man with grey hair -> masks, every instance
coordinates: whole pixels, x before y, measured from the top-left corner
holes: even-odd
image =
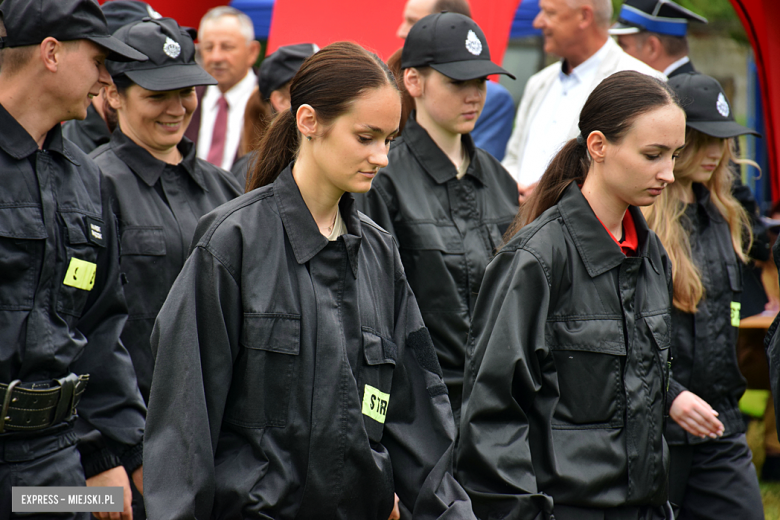
[[[198,109],[185,135],[197,143],[197,156],[229,171],[236,157],[240,141],[245,108],[257,81],[252,68],[260,53],[260,43],[254,39],[254,29],[251,19],[239,10],[229,7],[221,6],[212,9],[205,14],[201,21],[198,34],[200,54],[203,68],[218,81],[218,85],[206,87]]]
[[[591,91],[605,78],[618,71],[633,70],[664,79],[664,75],[625,53],[609,36],[612,8],[611,0],[539,0],[540,11],[532,24],[544,34],[544,51],[563,58],[531,77],[526,85],[516,117],[514,130],[507,146],[505,157],[502,163],[518,183],[521,203],[530,194],[551,160],[564,143],[578,135],[577,121],[581,110]]]

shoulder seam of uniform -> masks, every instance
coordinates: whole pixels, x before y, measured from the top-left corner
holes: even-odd
[[[240,285],[237,274],[233,266],[214,249],[210,248],[208,244],[198,244],[196,247],[206,252],[224,267],[231,276],[231,277],[238,286]]]
[[[215,221],[198,241],[198,246],[202,245],[207,246],[216,230],[224,221],[238,211],[248,206],[265,199],[273,196],[273,188],[271,188],[266,191],[259,193],[226,212]]]

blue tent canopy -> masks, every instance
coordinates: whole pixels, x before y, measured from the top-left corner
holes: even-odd
[[[256,39],[264,40],[268,38],[273,10],[274,0],[232,0],[229,5],[245,13],[254,21]],[[532,27],[533,20],[539,10],[538,5],[538,0],[522,0],[515,14],[510,33],[510,39],[541,35],[540,31]]]

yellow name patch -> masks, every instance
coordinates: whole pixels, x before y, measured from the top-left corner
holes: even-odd
[[[731,302],[731,325],[735,327],[739,327],[740,323],[740,319],[741,303],[739,302]]]
[[[63,283],[65,285],[88,291],[92,289],[94,285],[97,267],[96,264],[72,257]]]
[[[383,392],[367,384],[365,386],[362,408],[362,413],[382,424],[385,422],[389,400],[389,394]]]

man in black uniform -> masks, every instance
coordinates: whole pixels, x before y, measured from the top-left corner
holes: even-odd
[[[91,105],[87,108],[87,116],[84,120],[75,119],[65,122],[62,126],[63,135],[88,154],[98,147],[109,142],[115,123],[109,124],[104,110],[105,98],[101,88],[101,93],[92,99]],[[101,8],[108,24],[109,33],[113,34],[121,27],[130,23],[140,21],[145,18],[158,19],[162,16],[146,3],[139,0],[113,0],[104,4]]]
[[[609,31],[611,35],[617,36],[618,43],[625,52],[670,77],[695,70],[688,56],[687,27],[689,22],[707,23],[706,18],[696,14],[670,0],[626,0],[622,6],[617,22]]]
[[[145,408],[138,389],[130,358],[118,338],[126,318],[126,306],[119,277],[116,225],[101,198],[99,168],[80,150],[61,136],[60,121],[85,117],[90,98],[111,81],[104,64],[105,59],[146,60],[146,56],[111,38],[96,0],[5,0],[0,6],[0,180],[0,344],[0,489],[8,490],[13,486],[84,486],[85,479],[73,429],[75,411],[105,436],[108,448],[140,484]],[[11,493],[0,494],[0,518],[11,518]],[[125,470],[108,465],[106,473]],[[71,518],[87,518],[82,512]]]

